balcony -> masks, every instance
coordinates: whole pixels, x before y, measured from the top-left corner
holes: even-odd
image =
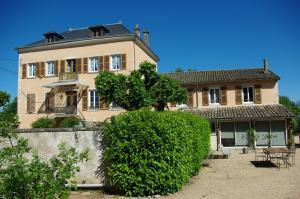
[[[78,80],[78,74],[75,72],[71,72],[69,73],[65,73],[59,74],[59,80]]]
[[[65,116],[66,115],[75,115],[77,114],[77,110],[76,106],[69,106],[65,107],[65,106],[63,107],[57,107],[47,108],[46,111],[48,113],[53,113],[59,115]]]

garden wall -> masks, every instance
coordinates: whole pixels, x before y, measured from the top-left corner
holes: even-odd
[[[66,142],[70,146],[75,147],[78,151],[82,151],[87,148],[89,149],[89,160],[80,164],[80,171],[77,176],[77,184],[102,184],[101,176],[97,177],[97,173],[99,166],[99,160],[101,156],[101,151],[99,147],[99,141],[101,140],[100,133],[100,129],[68,129],[64,128],[62,129],[20,129],[19,134],[24,137],[28,138],[29,144],[33,149],[37,149],[42,157],[46,160],[50,159],[53,155],[58,153],[58,145],[62,142]]]

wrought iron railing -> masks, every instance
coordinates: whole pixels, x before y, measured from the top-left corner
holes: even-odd
[[[72,72],[68,73],[61,73],[59,76],[59,80],[77,80],[78,78],[78,74],[75,72]]]
[[[69,106],[65,107],[54,107],[53,112],[53,113],[58,114],[77,114],[77,110],[76,106]]]

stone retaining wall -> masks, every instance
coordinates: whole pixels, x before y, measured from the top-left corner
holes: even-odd
[[[99,166],[99,160],[101,157],[101,151],[99,145],[101,139],[100,135],[101,131],[100,129],[82,129],[60,128],[56,129],[19,129],[18,131],[20,136],[27,138],[30,146],[34,149],[37,149],[41,157],[45,159],[45,160],[49,160],[54,154],[58,154],[58,145],[63,142],[65,142],[70,146],[75,147],[78,151],[82,151],[87,148],[89,149],[89,160],[86,162],[80,164],[80,171],[77,176],[77,184],[103,184],[103,180],[101,180],[101,176],[97,177],[97,173]]]

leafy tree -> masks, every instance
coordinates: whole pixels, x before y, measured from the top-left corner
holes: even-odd
[[[115,102],[121,107],[125,109],[130,111],[139,109],[143,107],[153,107],[157,110],[160,111],[164,110],[168,102],[176,102],[181,103],[186,101],[186,90],[180,87],[179,83],[172,79],[167,76],[156,73],[156,66],[146,61],[140,64],[140,69],[138,70],[132,71],[130,75],[126,76],[121,74],[116,74],[107,71],[101,72],[98,75],[95,79],[95,85],[101,97],[104,97],[107,102]]]
[[[75,164],[88,159],[88,151],[86,151],[79,153],[73,148],[69,148],[64,144],[59,145],[59,155],[51,157],[50,161],[46,162],[42,160],[37,151],[33,151],[28,145],[27,139],[18,137],[15,128],[17,124],[17,116],[12,114],[7,114],[15,117],[10,117],[5,120],[0,120],[0,144],[3,146],[0,151],[0,197],[3,198],[26,199],[33,199],[46,198],[50,199],[63,198],[68,198],[70,191],[75,185],[75,174],[81,169]],[[70,186],[65,186],[67,184]]]
[[[4,113],[8,113],[17,114],[17,98],[13,98],[15,99],[12,101],[11,101],[4,106],[3,111]]]
[[[2,107],[9,102],[10,98],[10,96],[7,92],[1,91],[0,92],[0,107]]]
[[[279,99],[279,103],[283,105],[287,108],[292,112],[297,115],[300,115],[300,107],[298,106],[297,105],[297,104],[288,97],[286,96],[280,96]]]
[[[184,72],[184,69],[180,68],[182,67],[177,67],[175,70],[175,72]]]

